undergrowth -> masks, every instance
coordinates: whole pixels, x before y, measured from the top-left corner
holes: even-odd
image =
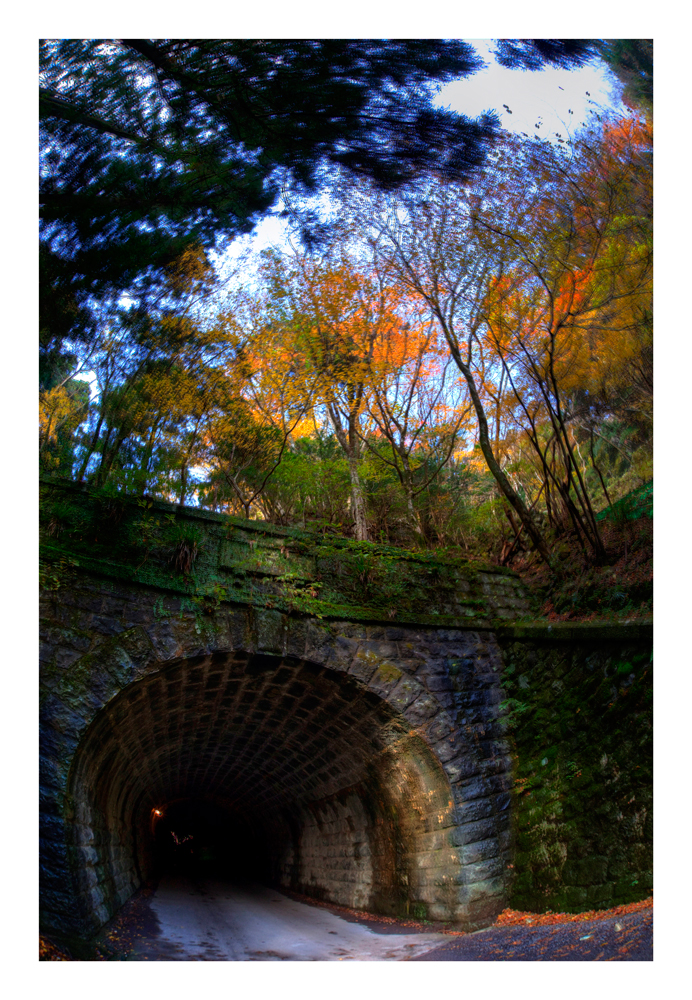
[[[604,618],[621,620],[648,617],[652,614],[653,594],[653,521],[647,516],[634,520],[602,524],[602,535],[608,554],[608,560],[600,566],[592,563],[575,543],[563,542],[561,553],[561,575],[552,575],[546,566],[535,561],[523,567],[516,566],[534,601],[540,615],[556,621],[586,621]]]

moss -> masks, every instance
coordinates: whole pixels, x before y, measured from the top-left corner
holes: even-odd
[[[403,676],[402,671],[393,664],[381,661],[374,676],[375,682],[389,683],[397,681]]]
[[[287,616],[492,630],[503,649],[504,724],[515,751],[515,878],[511,905],[519,909],[579,909],[630,902],[649,894],[651,882],[651,628],[646,625],[517,622],[509,597],[503,613],[515,616],[502,623],[497,616],[504,598],[488,596],[488,591],[521,595],[516,575],[488,567],[340,539],[330,541],[297,529],[286,529],[138,498],[103,495],[78,485],[52,482],[42,486],[42,581],[56,606],[78,572],[94,573],[105,586],[120,579],[147,589],[154,619],[170,621],[171,632],[192,631],[211,648],[223,616],[215,612],[228,603],[245,605],[253,646],[281,651]],[[125,683],[138,654],[123,646],[123,636],[81,658],[64,700],[77,706],[87,674],[98,677],[104,699],[113,684]],[[366,650],[362,670],[383,684],[395,684],[401,675],[397,666]],[[462,657],[449,663],[449,674],[461,683],[474,666],[474,658]],[[77,642],[90,636],[65,612],[56,624]],[[175,560],[181,544],[197,551],[194,560]],[[62,671],[56,666],[45,675],[48,687],[61,682]]]
[[[645,897],[650,889],[647,874],[651,869],[651,830],[645,826],[652,807],[652,740],[651,723],[652,679],[650,639],[626,643],[617,640],[570,642],[501,640],[504,657],[504,726],[513,743],[515,803],[515,878],[510,905],[518,909],[578,911],[586,906],[607,907]]]
[[[306,531],[239,519],[144,498],[109,494],[76,483],[44,481],[41,487],[42,554],[47,585],[57,588],[71,563],[91,571],[199,598],[213,607],[223,600],[326,618],[445,625],[467,623],[469,627],[487,627],[499,614],[514,616],[517,603],[522,608],[522,589],[518,576],[505,569],[343,539],[331,539]]]

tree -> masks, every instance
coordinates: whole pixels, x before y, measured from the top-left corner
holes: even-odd
[[[404,321],[376,344],[374,364],[375,373],[366,402],[366,423],[358,434],[377,459],[395,471],[405,495],[410,522],[415,532],[422,537],[426,534],[425,520],[415,505],[416,498],[426,490],[450,461],[471,410],[448,353],[440,343],[439,332],[431,319],[406,301],[406,289],[398,289],[398,309],[403,313]],[[388,450],[379,446],[383,439],[389,444]]]
[[[264,298],[260,290],[254,297],[237,293],[234,314],[221,317],[221,333],[215,334],[216,352],[215,364],[223,371],[224,394],[211,409],[204,423],[205,435],[211,447],[209,462],[217,482],[214,495],[219,498],[218,482],[221,476],[248,520],[253,506],[260,502],[268,483],[279,467],[290,441],[313,404],[319,375],[305,360],[302,352],[280,327],[269,321],[263,309]],[[247,307],[242,315],[241,310],[243,303]]]
[[[599,41],[597,48],[598,53],[618,78],[623,86],[622,100],[630,107],[643,111],[650,120],[653,114],[653,39],[614,39]]]
[[[607,64],[623,86],[623,100],[629,107],[643,111],[650,119],[653,113],[653,41],[649,39],[594,39],[590,40],[564,39],[511,40],[506,39],[498,41],[495,51],[498,62],[506,68],[536,71],[548,64],[567,69],[577,67],[594,58],[599,58]]]
[[[564,39],[504,39],[496,41],[495,52],[498,63],[506,68],[536,71],[550,65],[565,69],[577,68],[592,58],[599,52],[599,44],[597,40]]]
[[[199,421],[214,400],[215,383],[219,380],[219,374],[212,364],[216,331],[203,330],[188,317],[168,314],[155,318],[122,310],[113,315],[108,328],[101,333],[100,341],[90,363],[96,380],[96,393],[75,439],[76,459],[72,472],[78,481],[86,479],[102,485],[109,481],[136,492],[161,492],[184,503],[188,488],[187,473],[199,443]]]
[[[362,456],[362,420],[375,374],[377,345],[403,322],[394,310],[391,290],[381,274],[357,266],[343,246],[333,242],[319,255],[297,252],[291,256],[268,256],[265,278],[271,291],[270,320],[286,342],[304,359],[303,368],[313,376],[314,402],[323,404],[334,433],[348,461],[351,484],[351,502],[356,538],[365,542],[368,538],[364,491],[360,471]]]
[[[89,384],[83,381],[71,379],[62,384],[41,390],[39,397],[39,457],[41,473],[49,475],[57,475],[63,478],[71,478],[74,459],[75,433],[79,425],[86,418],[89,402]]]
[[[432,173],[451,178],[463,177],[480,164],[496,133],[497,119],[490,113],[473,120],[432,105],[433,87],[473,73],[483,65],[470,44],[457,40],[65,40],[43,40],[40,47],[41,237],[47,261],[46,282],[58,281],[68,308],[52,319],[62,328],[74,301],[78,310],[125,291],[134,299],[160,291],[164,269],[193,245],[210,251],[224,241],[246,232],[277,203],[284,186],[308,194],[320,188],[332,166],[391,190],[419,175]],[[555,61],[557,51],[541,42],[528,45],[540,62]],[[73,338],[84,328],[81,320],[70,327]]]
[[[436,170],[457,176],[479,163],[496,124],[490,115],[475,122],[431,106],[431,85],[471,73],[482,64],[465,42],[424,41],[66,40],[41,42],[41,235],[50,251],[71,264],[74,287],[95,294],[128,288],[132,294],[156,283],[162,269],[191,245],[215,246],[217,237],[228,238],[247,232],[275,204],[286,181],[306,192],[316,189],[325,164],[338,164],[385,187],[395,186],[421,170]]]
[[[559,497],[576,532],[598,558],[604,553],[571,425],[576,414],[571,402],[580,387],[596,386],[605,366],[598,361],[620,354],[619,368],[637,353],[637,335],[650,309],[651,254],[649,213],[650,163],[640,124],[615,126],[607,123],[573,142],[566,151],[539,140],[526,144],[508,138],[497,150],[487,170],[468,187],[435,182],[394,202],[381,199],[378,212],[370,204],[361,215],[376,230],[375,245],[400,278],[426,304],[442,330],[452,357],[467,383],[477,420],[480,448],[502,494],[545,561],[553,562],[548,546],[529,505],[505,472],[490,433],[488,401],[497,412],[505,406],[509,423],[521,426],[539,459],[546,504],[550,505],[550,489]]]
[[[565,155],[542,141],[525,146],[522,156],[512,151],[512,161],[523,165],[520,173],[504,165],[500,207],[490,196],[475,218],[480,244],[494,265],[482,317],[486,342],[499,360],[527,436],[540,463],[546,502],[558,500],[578,537],[598,559],[605,556],[574,425],[586,395],[627,365],[638,349],[637,334],[651,303],[650,172],[644,130],[632,120],[597,127],[574,140]]]
[[[545,540],[522,498],[514,488],[500,465],[492,445],[483,391],[486,363],[478,335],[482,322],[482,309],[489,264],[478,252],[472,236],[472,219],[477,196],[461,189],[440,183],[431,183],[423,190],[410,191],[397,203],[380,201],[379,213],[370,205],[357,208],[365,231],[369,225],[375,229],[374,245],[403,283],[424,302],[439,325],[455,363],[466,382],[478,425],[478,439],[485,460],[501,491],[518,515],[533,543],[547,562],[552,562]]]

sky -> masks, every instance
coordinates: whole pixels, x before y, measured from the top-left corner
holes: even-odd
[[[501,67],[493,57],[491,40],[468,39],[487,66],[470,76],[441,87],[434,103],[474,118],[489,110],[496,110],[503,128],[517,133],[554,139],[559,135],[565,138],[586,121],[597,107],[626,111],[619,99],[617,81],[600,59],[579,69],[567,70],[545,68],[539,71],[512,70]],[[279,217],[280,206],[259,222],[250,235],[236,238],[223,254],[211,254],[222,283],[230,278],[239,258],[244,254],[258,252],[271,245],[286,246],[287,222]],[[84,370],[77,376],[90,382],[92,399],[99,393],[93,372]],[[324,196],[319,200],[327,207],[328,199]]]
[[[470,76],[443,86],[434,103],[474,118],[489,110],[495,110],[499,115],[502,128],[531,136],[538,135],[552,140],[558,134],[565,138],[589,119],[591,112],[600,107],[622,112],[626,110],[619,99],[617,80],[599,59],[579,69],[565,70],[546,68],[539,71],[510,70],[500,66],[491,53],[491,40],[467,39],[487,66]],[[276,215],[269,215],[260,222],[252,234],[236,240],[224,256],[216,259],[223,273],[225,261],[229,262],[249,249],[258,251],[273,244],[282,244],[287,225]]]
[[[568,133],[588,119],[590,111],[597,106],[623,108],[614,89],[615,79],[600,59],[579,69],[565,70],[546,68],[539,71],[522,71],[503,68],[495,61],[489,40],[469,40],[487,67],[464,79],[448,84],[442,88],[436,102],[460,113],[476,116],[487,110],[495,110],[499,114],[502,127],[511,131],[553,138],[558,131],[566,138]]]

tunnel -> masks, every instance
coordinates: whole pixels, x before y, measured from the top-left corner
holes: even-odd
[[[294,658],[240,652],[217,653],[165,663],[156,672],[128,685],[97,714],[77,748],[69,774],[66,815],[74,888],[83,927],[97,931],[141,885],[172,871],[282,887],[315,899],[381,914],[454,919],[460,872],[460,852],[453,846],[454,812],[449,782],[440,761],[399,712],[360,681],[316,663]]]
[[[167,874],[231,879],[236,884],[247,884],[267,877],[263,863],[264,858],[253,835],[252,828],[241,815],[232,813],[214,800],[196,797],[172,800],[161,808],[152,810],[153,854],[152,875],[157,880]]]

